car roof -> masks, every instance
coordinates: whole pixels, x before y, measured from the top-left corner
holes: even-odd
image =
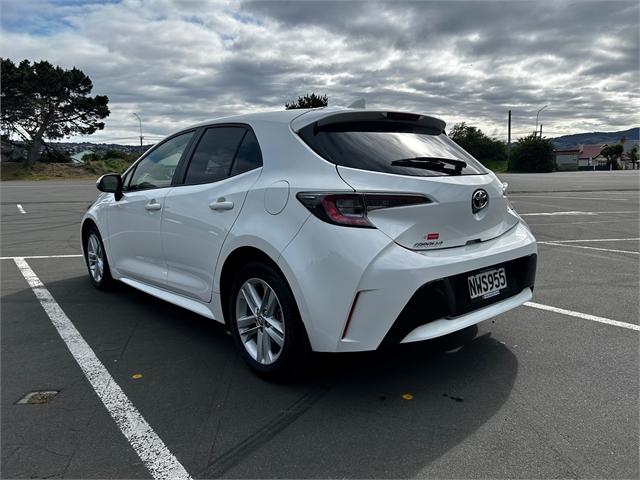
[[[255,121],[281,123],[289,123],[296,118],[313,111],[322,110],[327,107],[320,107],[322,108],[310,109],[297,109],[259,112],[236,115],[226,116],[208,120],[192,126],[190,128],[210,125],[220,123],[251,123]]]
[[[419,123],[440,129],[443,132],[446,124],[443,120],[429,116],[407,112],[400,112],[392,110],[372,110],[357,108],[331,107],[319,107],[321,108],[281,110],[251,113],[221,117],[198,123],[187,128],[182,128],[177,132],[205,126],[227,123],[244,123],[251,124],[255,122],[265,122],[290,124],[292,129],[297,132],[302,128],[312,123],[320,121],[330,123],[338,121],[381,120],[390,112],[401,114],[419,115]]]

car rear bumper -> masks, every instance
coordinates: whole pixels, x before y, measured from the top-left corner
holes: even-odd
[[[326,235],[327,224],[311,217],[284,252],[279,263],[290,281],[314,351],[341,352],[375,350],[382,346],[437,337],[469,326],[516,307],[530,299],[535,273],[535,257],[537,249],[534,237],[524,223],[520,223],[498,238],[461,247],[417,252],[400,246],[377,230],[334,227],[341,230],[334,235]],[[522,258],[509,270],[509,289],[495,298],[471,304],[464,286],[467,273],[505,264]],[[451,289],[436,297],[421,295],[426,288],[442,285],[450,284]],[[518,273],[519,268],[528,271]]]
[[[532,298],[532,289],[528,287],[517,294],[485,307],[454,318],[442,318],[428,322],[415,328],[402,339],[399,343],[408,343],[431,339],[451,333],[481,322],[517,307],[528,301]],[[386,345],[385,341],[382,345]]]

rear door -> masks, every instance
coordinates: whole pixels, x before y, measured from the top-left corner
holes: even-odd
[[[452,141],[440,130],[412,122],[412,115],[402,115],[402,121],[393,120],[330,122],[323,125],[313,124],[301,129],[300,135],[306,143],[325,159],[335,164],[339,175],[357,192],[407,193],[420,194],[428,198],[429,203],[391,208],[368,209],[369,221],[401,245],[409,249],[425,250],[458,246],[494,238],[514,226],[518,219],[509,213],[500,182],[475,159]]]
[[[140,160],[126,177],[127,183],[124,187],[123,197],[110,206],[108,214],[108,241],[110,252],[109,259],[115,269],[123,276],[161,287],[165,286],[167,272],[163,254],[160,233],[165,197],[172,187],[172,182],[180,160],[186,150],[193,135],[192,131],[174,136],[155,147]]]
[[[255,183],[261,173],[262,159],[257,139],[249,127],[238,125],[208,127],[201,135],[185,170],[184,180],[165,197],[165,207],[162,224],[162,243],[168,271],[167,286],[177,293],[206,302],[211,301],[213,277],[218,257],[224,241],[240,212],[248,191]]]

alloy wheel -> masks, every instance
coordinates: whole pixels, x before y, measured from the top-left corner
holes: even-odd
[[[285,336],[285,324],[281,304],[274,290],[263,280],[256,278],[251,278],[244,282],[237,295],[236,304],[235,320],[241,341],[248,354],[257,362],[263,365],[269,365],[274,363],[282,352]]]
[[[104,253],[100,242],[96,234],[92,233],[87,240],[87,257],[90,274],[94,281],[99,284],[102,279],[104,272]]]

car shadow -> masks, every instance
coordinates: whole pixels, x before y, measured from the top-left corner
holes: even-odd
[[[511,392],[518,370],[517,359],[508,347],[474,326],[439,339],[404,345],[381,352],[342,354],[316,354],[310,367],[301,378],[289,383],[269,382],[252,373],[236,353],[232,339],[222,325],[122,285],[110,292],[95,291],[84,275],[45,283],[49,290],[131,400],[193,477],[293,478],[346,477],[369,478],[412,477],[466,439],[498,413]],[[142,372],[142,380],[132,380],[131,372]]]

